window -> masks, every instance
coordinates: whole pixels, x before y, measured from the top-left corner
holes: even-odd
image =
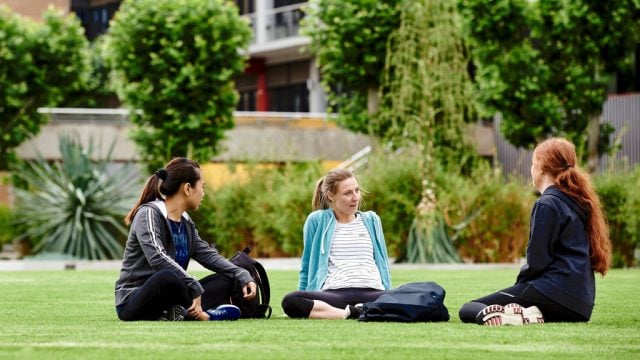
[[[305,0],[274,0],[274,8],[282,7],[297,4],[304,3],[308,2]]]
[[[257,107],[256,102],[256,89],[251,89],[249,90],[243,90],[239,91],[240,98],[236,107],[236,110],[241,111],[256,111]]]
[[[88,1],[72,1],[71,10],[75,12],[85,30],[85,34],[88,39],[91,40],[106,32],[109,26],[109,22],[113,17],[119,8],[121,0],[108,3],[101,2],[101,5],[93,5],[92,2],[87,0]]]
[[[309,92],[306,83],[295,84],[269,89],[269,111],[286,112],[309,112]]]
[[[255,12],[254,4],[254,0],[235,0],[235,4],[239,9],[239,14],[242,15],[250,14]],[[257,0],[260,1],[265,1],[263,0]]]
[[[290,112],[309,112],[309,90],[307,86],[307,81],[309,77],[310,62],[307,60],[297,62],[284,64],[274,65],[267,68],[267,86],[269,97],[269,111]]]

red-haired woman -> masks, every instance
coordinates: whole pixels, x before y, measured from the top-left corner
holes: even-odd
[[[532,209],[529,240],[526,253],[527,264],[522,267],[515,285],[492,294],[469,302],[460,309],[459,316],[462,321],[494,326],[499,325],[517,325],[548,322],[585,322],[590,320],[595,300],[595,272],[605,275],[610,265],[611,247],[607,226],[600,202],[587,174],[579,169],[574,145],[565,139],[551,138],[540,143],[533,152],[531,171],[534,187],[542,194]]]

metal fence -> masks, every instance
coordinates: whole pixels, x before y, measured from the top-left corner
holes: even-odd
[[[618,171],[626,166],[633,166],[640,163],[640,93],[630,94],[610,95],[603,107],[603,112],[600,122],[609,123],[616,129],[609,140],[620,144],[621,148],[611,156],[607,155],[602,156],[600,160],[598,170],[602,171],[606,169],[613,171]],[[502,167],[506,177],[514,176],[525,181],[530,181],[531,151],[516,148],[510,144],[506,140],[500,133],[500,125],[501,119],[498,114],[494,120],[494,124],[496,135],[496,145],[498,161]]]

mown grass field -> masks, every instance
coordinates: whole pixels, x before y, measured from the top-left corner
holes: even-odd
[[[610,359],[640,359],[640,270],[613,270],[604,278],[598,278],[597,304],[591,322],[584,324],[554,324],[493,328],[460,323],[456,314],[463,302],[509,285],[514,281],[517,269],[493,270],[396,270],[392,271],[394,287],[410,281],[436,281],[448,291],[445,301],[452,318],[448,323],[365,323],[353,321],[295,320],[284,317],[280,304],[281,297],[297,285],[297,271],[271,271],[273,317],[268,320],[242,320],[235,322],[140,322],[126,323],[118,321],[113,306],[113,286],[118,271],[36,271],[0,272],[0,359],[243,359],[247,360],[282,359],[510,359],[518,358],[565,359],[605,358]]]

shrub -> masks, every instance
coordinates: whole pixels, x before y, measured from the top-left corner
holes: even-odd
[[[514,262],[524,256],[529,233],[529,215],[535,199],[533,189],[516,180],[504,180],[499,169],[491,167],[487,164],[479,164],[468,177],[443,173],[439,174],[437,182],[441,189],[439,203],[444,213],[445,219],[454,233],[455,244],[461,257],[468,262]],[[466,225],[454,231],[458,224]]]
[[[637,190],[640,186],[640,167],[636,167],[633,171],[624,171],[618,174],[608,173],[595,177],[595,185],[608,221],[613,253],[613,267],[636,266],[635,251],[640,243],[640,195]]]
[[[357,171],[356,174],[360,181],[360,185],[365,192],[362,208],[366,210],[374,210],[380,215],[382,222],[389,255],[398,259],[403,258],[406,251],[406,243],[415,213],[416,207],[420,200],[421,188],[421,179],[417,171],[418,165],[418,158],[402,153],[389,154],[379,153],[371,156],[367,163],[367,167]]]
[[[311,199],[315,183],[322,174],[318,163],[303,163],[299,164],[287,164],[274,168],[250,168],[248,181],[242,182],[231,182],[218,189],[208,189],[207,195],[200,208],[194,214],[201,236],[208,241],[212,241],[221,253],[230,254],[246,246],[252,247],[254,256],[300,256],[302,249],[302,226],[310,210]]]
[[[93,159],[93,147],[84,150],[79,141],[70,137],[61,137],[60,142],[61,161],[51,164],[42,158],[25,164],[13,173],[27,185],[26,189],[16,188],[17,219],[26,226],[26,233],[20,236],[35,241],[34,252],[62,254],[83,259],[116,259],[122,256],[122,244],[126,237],[127,232],[122,220],[124,216],[135,201],[137,189],[137,177],[130,167],[124,166],[114,169],[109,166],[109,158],[97,161]]]
[[[467,261],[480,262],[514,262],[524,255],[529,232],[529,214],[534,201],[533,190],[517,181],[504,181],[499,171],[492,169],[488,166],[480,166],[468,177],[446,171],[437,167],[435,176],[436,188],[436,201],[444,216],[447,231],[452,238],[461,257]],[[365,207],[376,211],[381,216],[389,253],[402,261],[407,251],[406,244],[422,189],[417,158],[406,152],[395,154],[383,154],[375,155],[369,160],[367,168],[362,170],[360,174],[362,186],[368,193],[365,199]]]
[[[15,236],[16,235],[14,231],[15,227],[13,223],[13,219],[14,215],[9,207],[3,204],[0,204],[0,247],[4,244],[12,242]]]
[[[192,214],[200,235],[203,239],[213,244],[223,254],[231,255],[236,251],[248,246],[255,248],[253,233],[248,224],[250,213],[251,200],[253,196],[253,190],[245,183],[231,182],[216,190],[209,187],[199,209]],[[255,251],[251,254],[256,256]]]
[[[302,227],[309,212],[312,195],[316,181],[326,172],[316,163],[285,164],[274,168],[252,168],[245,182],[231,182],[218,189],[209,189],[200,209],[193,214],[202,237],[209,241],[213,241],[221,253],[230,254],[246,246],[254,247],[256,256],[300,256],[302,249]],[[447,230],[461,256],[467,261],[484,262],[513,262],[523,256],[528,236],[529,215],[534,199],[532,189],[515,181],[504,181],[499,173],[488,167],[481,167],[468,177],[436,169],[436,200],[443,213]],[[422,188],[417,159],[408,152],[390,154],[381,152],[371,155],[366,166],[355,171],[364,193],[362,209],[375,211],[380,215],[390,256],[402,260],[406,254],[406,244]],[[468,226],[460,228],[459,224],[467,222]]]
[[[302,228],[307,216],[311,211],[311,201],[316,183],[323,174],[320,166],[316,163],[301,163],[299,164],[288,164],[278,171],[267,171],[271,174],[262,177],[265,187],[262,192],[256,194],[254,203],[251,209],[254,215],[250,217],[251,226],[254,230],[254,234],[261,247],[275,255],[288,256],[298,256],[302,253],[303,245],[303,233]]]

